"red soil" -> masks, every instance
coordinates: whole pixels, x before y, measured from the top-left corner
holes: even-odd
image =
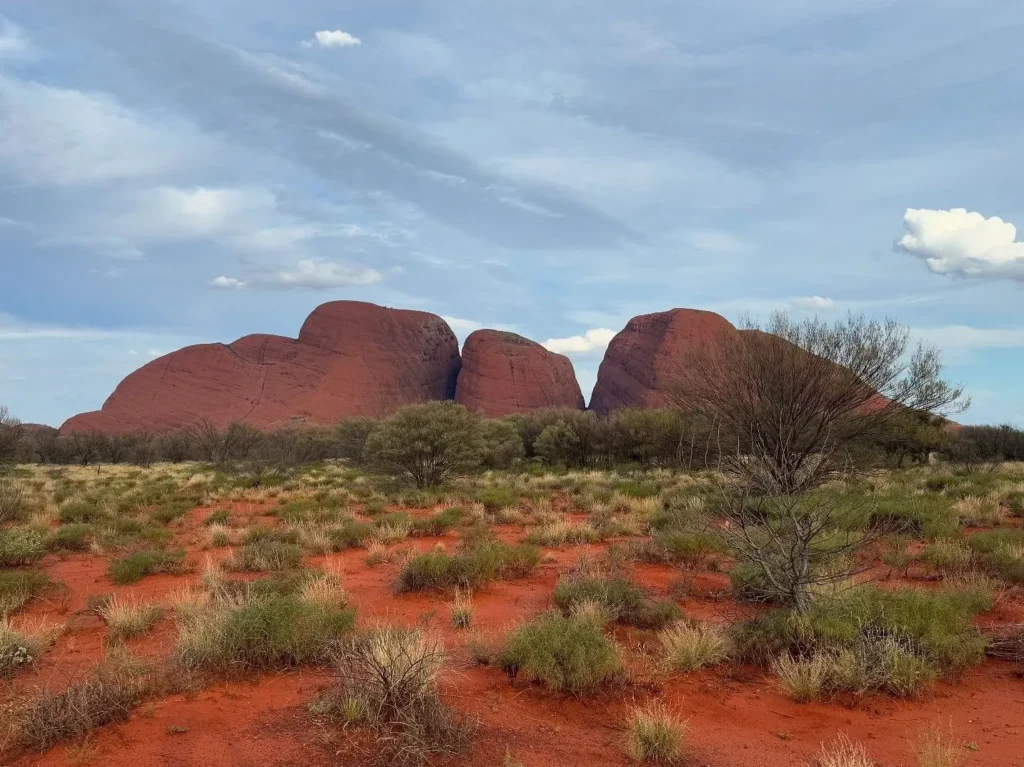
[[[987,660],[956,683],[939,682],[920,700],[900,701],[877,696],[801,705],[783,696],[763,670],[733,665],[689,675],[655,673],[653,636],[627,628],[615,631],[629,661],[632,681],[576,700],[521,682],[512,685],[499,668],[474,666],[463,648],[468,635],[451,627],[449,594],[394,594],[394,584],[401,565],[396,560],[371,568],[365,564],[365,551],[353,550],[308,561],[340,570],[362,626],[385,622],[428,627],[440,636],[452,654],[441,685],[447,701],[479,724],[471,747],[464,757],[442,763],[486,767],[502,764],[507,751],[526,767],[566,767],[570,765],[625,765],[622,722],[631,704],[660,698],[689,722],[686,765],[698,767],[788,767],[811,764],[822,743],[842,733],[863,744],[883,767],[912,766],[911,740],[929,724],[952,726],[958,738],[978,749],[965,751],[967,767],[1024,765],[1024,684],[1011,664]],[[306,704],[330,683],[329,671],[304,670],[215,685],[195,694],[164,697],[142,705],[127,722],[98,729],[83,742],[59,746],[44,754],[21,755],[12,765],[63,765],[78,761],[120,767],[151,765],[258,767],[264,765],[361,765],[370,759],[363,744],[351,735],[320,726],[306,713]],[[123,592],[156,602],[199,578],[198,574],[148,577],[130,586],[114,586],[106,576],[107,558],[78,553],[62,559],[48,557],[42,565],[52,578],[65,584],[34,601],[15,618],[15,623],[33,619],[67,623],[68,629],[34,669],[19,674],[10,685],[15,693],[63,686],[87,673],[103,656],[106,629],[85,607],[90,596]],[[547,550],[541,566],[528,578],[491,584],[473,594],[473,629],[496,642],[513,624],[550,607],[557,577],[594,546]],[[716,572],[683,573],[672,566],[640,565],[633,576],[657,598],[674,598],[687,616],[724,621],[750,617],[759,608],[736,604],[724,594],[729,579]],[[153,659],[166,658],[174,644],[173,620],[165,617],[150,635],[128,642],[132,652]],[[218,505],[196,510],[175,524],[176,540],[189,548],[191,562],[203,562],[201,520]],[[983,621],[987,623],[1021,621],[1024,605],[1019,595],[1008,595]],[[393,548],[455,547],[458,538],[453,535],[407,541]],[[259,521],[266,506],[232,505],[232,512]],[[503,539],[518,540],[523,531],[513,526],[495,528]]]

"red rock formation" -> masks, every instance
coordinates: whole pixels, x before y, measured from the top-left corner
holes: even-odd
[[[589,407],[602,415],[621,407],[663,407],[670,404],[669,393],[688,354],[715,340],[722,334],[733,334],[738,332],[726,319],[712,312],[687,309],[674,309],[669,311],[635,317],[611,341],[599,369],[597,381]]]
[[[550,352],[539,344],[516,334],[493,330],[477,330],[467,338],[462,351],[462,366],[455,395],[455,401],[488,417],[500,417],[539,408],[554,407],[583,408],[585,403],[570,360],[566,357]]]
[[[360,302],[332,302],[315,309],[304,325],[298,340],[268,335],[249,335],[231,344],[207,344],[188,347],[156,359],[126,377],[99,410],[75,416],[62,425],[62,433],[89,431],[123,433],[138,431],[164,432],[182,428],[205,417],[221,427],[233,421],[243,421],[265,429],[296,423],[328,424],[352,415],[384,416],[404,405],[436,399],[451,399],[460,363],[457,339],[441,318],[421,312],[388,309]]]

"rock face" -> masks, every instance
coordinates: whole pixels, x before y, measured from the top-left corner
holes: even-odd
[[[669,311],[634,317],[610,343],[600,366],[590,405],[591,409],[603,414],[622,407],[656,408],[670,405],[669,394],[687,354],[715,342],[724,334],[730,335],[738,332],[726,319],[712,312],[687,309],[674,309]]]
[[[461,362],[456,337],[440,317],[423,312],[388,309],[367,303],[340,301],[321,305],[306,320],[298,340],[272,335],[249,335],[229,344],[206,344],[187,347],[152,361],[124,379],[100,410],[72,417],[61,428],[62,433],[93,431],[114,434],[145,430],[157,433],[180,429],[206,417],[219,426],[241,420],[264,429],[296,423],[328,424],[350,416],[386,416],[403,405],[452,397]]]
[[[572,364],[567,357],[552,353],[539,344],[516,334],[493,330],[477,330],[467,338],[462,351],[462,368],[458,379],[455,401],[488,417],[500,417],[539,408],[560,407],[583,409],[585,404]]]

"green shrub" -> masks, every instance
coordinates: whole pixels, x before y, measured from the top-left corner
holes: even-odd
[[[49,580],[45,573],[35,570],[8,570],[0,572],[0,617],[8,615],[23,606],[28,600],[42,592],[49,584]]]
[[[660,628],[678,619],[681,615],[677,606],[671,602],[649,602],[641,588],[624,577],[602,578],[588,578],[572,576],[560,580],[555,589],[554,598],[555,604],[564,614],[569,615],[579,606],[588,603],[600,605],[613,620],[640,628]]]
[[[873,509],[870,515],[869,522],[872,527],[895,533],[900,533],[928,539],[953,537],[958,534],[960,527],[959,518],[949,498],[933,494],[911,496],[905,495],[881,496],[872,498]]]
[[[122,585],[135,582],[147,575],[154,574],[180,574],[185,571],[185,552],[180,550],[173,551],[153,549],[136,552],[124,558],[111,562],[109,569],[110,578],[115,584]]]
[[[218,509],[210,513],[205,519],[203,523],[204,525],[208,526],[216,524],[223,525],[227,525],[230,521],[230,511],[227,509]]]
[[[497,578],[512,578],[521,577],[532,571],[539,560],[539,553],[536,547],[524,544],[514,546],[498,541],[488,541],[467,550],[459,551],[452,555],[439,551],[421,553],[411,558],[406,564],[399,577],[398,591],[418,591],[432,589],[479,586]]]
[[[578,616],[566,617],[558,613],[547,613],[515,629],[507,639],[507,647],[498,660],[500,667],[513,679],[520,674],[539,681],[554,690],[576,694],[586,692],[620,675],[622,667],[617,646],[603,634],[599,623],[588,617]]]
[[[236,551],[228,566],[234,570],[253,572],[294,569],[301,565],[303,554],[302,546],[296,543],[291,543],[271,538],[259,538],[245,544]]]
[[[227,671],[234,669],[277,668],[327,661],[338,648],[341,640],[354,628],[355,610],[308,603],[295,596],[273,595],[255,598],[240,606],[217,604],[199,611],[182,623],[175,652],[176,661],[189,670]]]
[[[339,551],[349,548],[361,547],[364,543],[374,532],[375,526],[369,523],[349,521],[340,525],[328,528],[328,535],[334,548]]]
[[[820,654],[836,654],[848,649],[868,656],[867,646],[884,640],[926,662],[937,674],[955,674],[981,661],[986,641],[972,625],[974,616],[991,607],[990,596],[980,592],[945,589],[934,591],[911,590],[885,591],[870,587],[861,587],[847,593],[843,598],[817,604],[805,616],[776,609],[758,619],[737,624],[732,633],[739,658],[766,664],[784,654],[799,658],[807,658]]]
[[[80,500],[63,504],[59,510],[59,519],[62,524],[75,523],[88,523],[102,521],[110,515],[94,501]]]
[[[1005,529],[978,533],[968,538],[968,544],[979,556],[985,568],[994,575],[1012,583],[1024,583],[1024,529]]]
[[[486,510],[494,512],[507,507],[517,505],[519,498],[517,492],[510,487],[503,485],[492,485],[483,488],[476,494],[476,499],[479,503],[483,504]]]
[[[0,529],[0,566],[6,567],[28,565],[35,563],[45,555],[44,536],[38,530],[27,527],[16,527]]]
[[[0,476],[0,523],[14,522],[21,521],[24,516],[24,496],[20,484],[12,479]]]
[[[412,521],[412,529],[410,534],[416,536],[440,536],[444,535],[456,527],[469,511],[462,507],[452,507],[443,510],[427,518]]]
[[[75,552],[88,550],[88,537],[92,531],[92,526],[85,523],[74,523],[61,526],[50,534],[46,540],[45,547],[51,551]]]

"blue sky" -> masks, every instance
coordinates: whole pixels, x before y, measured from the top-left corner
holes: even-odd
[[[661,0],[474,0],[357,2],[242,0],[0,0],[0,401],[24,420],[57,424],[72,413],[96,408],[124,375],[150,358],[189,343],[231,340],[250,331],[295,335],[305,315],[320,302],[347,297],[439,313],[464,337],[474,327],[508,327],[571,354],[585,392],[592,387],[605,343],[632,315],[679,306],[713,309],[731,319],[783,309],[803,314],[893,316],[945,351],[951,378],[965,383],[975,402],[963,422],[1024,421],[1024,246],[1013,225],[1024,226],[1023,5],[1015,0],[702,0],[684,3]]]

